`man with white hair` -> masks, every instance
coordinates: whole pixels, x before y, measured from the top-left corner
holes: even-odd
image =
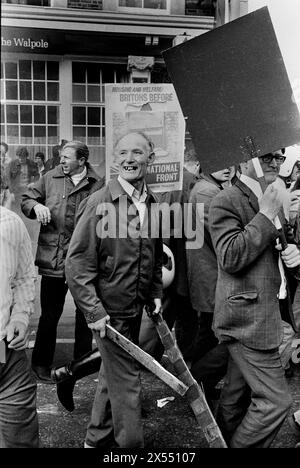
[[[252,160],[241,164],[242,175],[235,185],[221,192],[213,199],[209,214],[210,231],[218,262],[218,275],[216,291],[214,321],[213,328],[219,340],[227,346],[229,353],[229,363],[219,407],[219,425],[228,444],[233,448],[265,448],[269,447],[286,417],[292,401],[282,366],[278,349],[283,337],[282,323],[278,297],[286,295],[284,267],[292,272],[299,272],[300,252],[296,245],[289,243],[287,248],[279,254],[275,247],[280,234],[274,222],[283,207],[279,191],[272,185],[278,175],[280,166],[286,158],[280,150],[259,157],[267,188],[263,195]]]
[[[106,338],[106,324],[110,323],[116,330],[134,342],[138,342],[141,319],[144,305],[148,305],[154,314],[161,312],[162,283],[162,241],[160,237],[152,236],[152,221],[149,216],[152,206],[156,207],[156,199],[147,186],[145,179],[148,165],[154,161],[153,145],[146,134],[132,131],[119,138],[114,149],[119,173],[118,177],[112,180],[102,189],[91,196],[74,230],[66,261],[66,276],[70,290],[76,302],[85,315],[91,329],[100,334],[100,348],[102,363],[90,422],[88,426],[85,443],[85,448],[108,448],[116,445],[121,448],[143,448],[144,442],[141,415],[141,395],[140,367],[128,353]]]

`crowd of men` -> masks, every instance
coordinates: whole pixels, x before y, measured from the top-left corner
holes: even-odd
[[[162,312],[171,329],[174,325],[178,345],[195,379],[202,385],[210,407],[218,399],[217,422],[229,448],[269,447],[288,414],[292,401],[280,355],[284,327],[296,327],[290,306],[300,277],[299,222],[299,194],[297,190],[297,159],[292,163],[290,172],[279,180],[280,173],[290,156],[281,150],[258,157],[266,186],[263,192],[252,160],[243,161],[237,169],[231,167],[209,174],[200,173],[196,155],[188,142],[182,190],[154,195],[146,184],[147,167],[156,160],[152,142],[145,133],[129,131],[117,140],[114,147],[115,159],[118,165],[118,176],[107,183],[95,173],[88,161],[89,151],[86,145],[77,141],[64,141],[62,145],[54,147],[53,158],[46,162],[43,153],[37,153],[34,162],[29,159],[27,149],[21,148],[16,159],[6,162],[7,146],[1,142],[1,279],[0,320],[0,447],[38,447],[38,422],[36,410],[36,380],[45,383],[57,383],[58,399],[71,412],[74,408],[72,393],[76,380],[99,370],[99,379],[84,444],[85,448],[142,448],[144,444],[142,417],[140,367],[131,356],[106,337],[107,323],[159,360],[163,354],[151,317]],[[168,238],[163,237],[161,216],[149,216],[159,202],[178,203],[182,206],[189,201],[192,205],[194,218],[199,204],[204,208],[202,248],[189,249],[185,238],[177,238],[171,228]],[[40,224],[35,263],[41,276],[41,313],[30,367],[25,353],[30,315],[33,311],[36,276],[28,233],[20,217],[6,207],[13,208],[18,203],[17,213]],[[69,288],[75,303],[75,331],[74,360],[59,368],[53,367],[57,328]],[[164,287],[164,244],[170,246],[175,263],[175,276],[171,285]],[[100,335],[100,352],[92,348],[92,332]],[[300,429],[296,412],[292,424]],[[223,386],[219,396],[217,385],[222,379]]]

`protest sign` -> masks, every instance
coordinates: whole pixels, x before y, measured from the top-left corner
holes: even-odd
[[[130,131],[145,132],[154,144],[155,162],[148,167],[147,183],[154,192],[167,192],[173,190],[182,190],[182,180],[184,153],[185,121],[174,88],[172,84],[153,84],[126,83],[122,84],[105,84],[106,108],[106,181],[112,178],[118,174],[117,164],[114,160],[113,149],[115,144],[121,136]]]

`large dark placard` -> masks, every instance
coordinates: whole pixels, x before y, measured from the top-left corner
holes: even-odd
[[[251,136],[260,155],[300,142],[300,120],[298,108],[293,99],[293,94],[267,6],[254,12],[179,45],[165,51],[163,55],[181,105],[184,115],[187,119],[187,126],[192,136],[202,168],[206,172],[213,172],[246,159],[247,153],[244,139]]]

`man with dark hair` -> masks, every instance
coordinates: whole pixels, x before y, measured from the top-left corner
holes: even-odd
[[[23,212],[27,217],[35,219],[41,223],[36,259],[36,263],[42,276],[41,285],[41,312],[34,349],[32,355],[32,368],[38,378],[45,382],[51,382],[51,367],[55,350],[57,325],[63,311],[65,299],[68,288],[65,281],[64,264],[71,237],[75,226],[75,219],[81,201],[104,185],[104,181],[98,177],[88,162],[89,151],[86,145],[78,141],[73,141],[66,144],[61,150],[61,164],[45,174],[23,194],[22,208]],[[77,307],[76,312],[74,357],[77,358],[91,350],[91,334],[87,327],[84,317]]]
[[[45,164],[45,173],[53,169],[60,164],[60,157],[61,145],[54,145],[52,149],[52,158],[48,159]]]
[[[35,181],[36,177],[38,177],[38,169],[36,163],[30,159],[28,151],[26,147],[19,147],[16,152],[17,158],[11,161],[8,166],[7,171],[8,183],[10,192],[14,194],[15,198],[15,211],[19,213],[20,211],[21,196],[29,184]]]
[[[38,167],[39,174],[39,178],[40,177],[46,173],[45,168],[45,157],[44,153],[40,152],[37,152],[35,155],[35,161]]]
[[[27,345],[29,318],[34,310],[35,288],[36,275],[33,261],[30,238],[22,220],[14,213],[5,207],[7,201],[8,187],[2,172],[0,178],[0,250],[1,254],[0,271],[0,409],[0,448],[38,448],[39,444],[38,425],[36,406],[36,383],[31,375],[25,351]]]
[[[230,167],[207,175],[201,174],[199,179],[192,189],[189,200],[192,205],[193,215],[195,217],[198,204],[202,204],[204,209],[203,231],[203,244],[200,249],[187,250],[187,275],[192,306],[197,313],[198,323],[198,331],[193,344],[193,353],[191,371],[192,374],[197,381],[202,383],[206,397],[209,402],[216,399],[217,393],[215,387],[217,384],[226,373],[228,360],[228,352],[225,344],[219,344],[213,332],[212,327],[218,268],[216,256],[209,231],[208,218],[209,208],[212,201],[215,196],[224,189],[224,185],[230,181],[231,173]]]

